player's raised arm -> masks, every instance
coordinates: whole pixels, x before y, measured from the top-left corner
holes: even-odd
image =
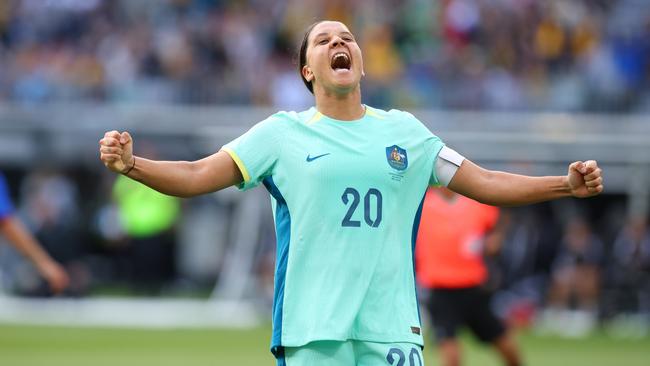
[[[497,206],[512,206],[530,204],[570,196],[581,198],[591,197],[599,194],[604,190],[601,170],[594,160],[570,163],[567,176],[555,176],[533,177],[483,169],[466,158],[450,182],[448,187],[456,192],[486,204]]]
[[[99,142],[100,159],[108,169],[117,173],[123,174],[148,186],[162,193],[182,197],[189,197],[222,189],[240,183],[243,179],[239,169],[228,153],[221,151],[197,161],[155,161],[133,155],[133,140],[128,132],[108,131]]]

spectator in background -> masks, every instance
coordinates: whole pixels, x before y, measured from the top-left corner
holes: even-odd
[[[591,331],[595,323],[597,314],[601,272],[601,266],[604,254],[604,246],[602,242],[593,232],[588,222],[582,217],[572,217],[565,227],[560,250],[552,269],[552,282],[549,290],[550,326],[555,330],[567,336],[579,336]]]
[[[499,231],[504,233],[501,243],[498,257],[486,258],[490,277],[490,284],[496,291],[492,300],[494,311],[511,326],[516,328],[527,327],[533,325],[538,310],[546,304],[546,296],[548,285],[550,268],[556,255],[560,232],[554,219],[555,215],[547,211],[549,207],[541,204],[534,207],[517,209],[512,208],[501,210],[499,220]]]
[[[461,351],[457,336],[461,327],[468,326],[481,341],[492,344],[507,365],[521,365],[521,359],[515,342],[503,323],[497,318],[491,309],[490,295],[487,289],[483,287],[488,277],[486,266],[483,260],[484,253],[495,254],[498,249],[500,234],[495,229],[499,215],[498,208],[482,204],[445,188],[429,188],[424,201],[416,248],[416,267],[418,284],[427,290],[429,296],[426,307],[432,319],[443,366],[461,365]]]
[[[616,300],[618,309],[626,313],[633,313],[650,315],[650,232],[646,216],[631,216],[616,237],[613,248],[613,256],[614,260],[611,273],[616,291],[614,295]]]
[[[72,295],[78,295],[87,290],[90,280],[88,268],[83,260],[86,253],[85,239],[82,235],[83,219],[79,205],[79,193],[76,185],[69,176],[59,171],[46,168],[44,169],[34,169],[23,181],[21,185],[21,205],[20,210],[27,225],[44,248],[65,267],[71,276],[71,283],[66,292]]]
[[[39,244],[15,215],[4,176],[0,172],[0,232],[12,245],[32,262],[39,272],[48,283],[52,292],[57,294],[62,292],[69,285],[69,279],[68,275],[62,266],[50,257],[50,256]]]
[[[363,38],[367,40],[368,44],[365,48],[366,59],[365,64],[365,70],[368,76],[366,82],[370,92],[367,98],[369,104],[388,105],[395,96],[391,93],[395,93],[394,86],[395,81],[400,78],[402,71],[402,62],[396,49],[392,29],[386,24],[379,24],[379,25],[367,28]]]
[[[120,174],[117,178],[113,187],[113,197],[117,203],[119,219],[128,239],[125,245],[125,251],[129,280],[134,283],[137,289],[150,293],[158,292],[162,284],[172,278],[175,273],[174,259],[175,249],[175,234],[173,229],[179,215],[180,204],[177,198],[165,195]]]

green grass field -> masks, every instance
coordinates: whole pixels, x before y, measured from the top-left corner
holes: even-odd
[[[270,326],[249,330],[143,330],[20,326],[0,325],[0,366],[124,366],[232,365],[248,366],[275,365],[274,360],[268,351],[268,340],[270,336]],[[640,366],[650,366],[650,338],[635,340],[613,339],[600,333],[585,339],[572,340],[524,334],[518,338],[523,349],[527,365],[609,366],[613,365]],[[465,365],[487,366],[500,364],[494,354],[488,349],[465,337]],[[433,347],[425,347],[425,359],[428,366],[439,365]]]

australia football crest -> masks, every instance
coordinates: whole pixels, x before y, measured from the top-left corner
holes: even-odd
[[[386,147],[386,151],[387,161],[390,166],[395,169],[400,171],[405,170],[408,166],[408,159],[406,150],[396,145],[392,145],[394,146]]]

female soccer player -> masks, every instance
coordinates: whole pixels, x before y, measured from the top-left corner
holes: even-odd
[[[109,131],[100,141],[101,160],[111,170],[128,176],[166,194],[188,197],[219,190],[234,185],[244,190],[263,184],[271,194],[276,225],[277,249],[271,349],[279,365],[423,365],[421,350],[423,344],[413,270],[413,249],[422,199],[429,185],[442,185],[473,199],[492,205],[520,205],[569,196],[590,197],[603,191],[601,172],[594,160],[570,164],[567,176],[530,177],[482,169],[446,146],[411,114],[397,110],[384,111],[361,104],[360,80],[364,74],[362,53],[349,29],[338,21],[320,21],[308,28],[301,45],[299,71],[304,82],[315,98],[315,107],[301,112],[279,112],[261,122],[214,154],[197,161],[154,161],[133,155],[133,140],[128,132]]]

